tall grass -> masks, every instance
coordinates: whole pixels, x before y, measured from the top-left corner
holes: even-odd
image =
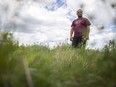
[[[110,41],[108,45],[107,45],[101,50],[84,49],[82,48],[75,49],[68,45],[64,44],[63,45],[58,47],[51,50],[48,47],[40,45],[36,45],[36,44],[29,46],[30,45],[24,46],[25,45],[19,46],[17,42],[13,41],[13,39],[12,34],[11,34],[6,33],[3,37],[2,41],[0,44],[0,87],[29,87],[28,78],[26,78],[26,74],[24,64],[23,66],[22,58],[26,58],[26,62],[28,70],[29,73],[32,80],[32,86],[35,87],[115,87],[116,83],[116,45],[115,41]]]

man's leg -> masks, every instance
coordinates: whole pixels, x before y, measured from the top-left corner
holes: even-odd
[[[80,36],[76,39],[78,39],[78,42],[77,47],[80,48],[83,44],[83,42],[82,44],[83,40],[82,36]]]
[[[76,48],[78,43],[78,41],[77,37],[73,37],[72,46],[72,47]]]
[[[79,37],[73,37],[72,45],[74,48],[79,47],[82,45],[83,40],[81,36],[77,36]]]
[[[87,39],[82,38],[82,47],[84,47],[85,48],[87,40]]]

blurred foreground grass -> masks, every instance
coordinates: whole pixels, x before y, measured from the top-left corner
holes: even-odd
[[[78,48],[80,49],[74,49],[68,45],[63,44],[63,45],[51,50],[48,47],[40,45],[36,45],[36,44],[29,46],[19,46],[18,42],[14,41],[13,38],[12,34],[6,33],[4,33],[2,38],[0,42],[0,87],[115,87],[116,85],[116,45],[115,41],[110,41],[108,45],[107,45],[101,50],[97,50]],[[24,58],[25,60],[22,59]]]

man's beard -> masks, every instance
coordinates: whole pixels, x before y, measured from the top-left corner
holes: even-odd
[[[83,17],[81,16],[83,15],[79,16],[77,17],[79,18]]]

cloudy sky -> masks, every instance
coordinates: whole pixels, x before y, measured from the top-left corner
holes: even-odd
[[[91,26],[90,38],[88,41],[88,47],[93,48],[100,48],[104,46],[109,40],[115,39],[116,31],[116,0],[0,0],[0,31],[2,32],[6,31],[7,32],[12,32],[14,33],[14,37],[18,40],[20,44],[31,44],[36,43],[47,44],[51,47],[57,44],[62,42],[66,42],[71,43],[69,40],[69,36],[70,28],[72,21],[77,18],[76,14],[76,10],[79,8],[82,8],[84,12],[84,14],[83,16],[88,18],[91,22],[92,25]]]

